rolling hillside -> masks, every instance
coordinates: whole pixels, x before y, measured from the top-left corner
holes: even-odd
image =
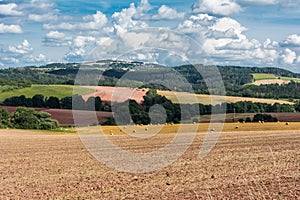
[[[17,89],[10,91],[0,93],[0,102],[4,101],[6,98],[10,98],[10,97],[23,95],[27,98],[32,97],[37,94],[41,94],[46,97],[54,96],[55,97],[61,98],[69,96],[72,96],[74,86],[66,85],[39,85],[35,84],[30,87],[23,88],[21,89]],[[81,89],[76,89],[76,92],[80,95],[88,94],[93,92],[95,90],[87,88],[83,88]]]
[[[168,84],[172,86],[171,90],[182,91],[186,91],[186,86],[176,77],[174,77],[174,73],[183,79],[187,80],[192,86],[194,91],[198,94],[207,94],[224,95],[223,91],[214,90],[209,92],[205,81],[193,65],[186,65],[174,67],[166,67],[148,63],[117,61],[106,60],[93,63],[86,63],[81,65],[77,63],[55,63],[39,67],[26,67],[14,69],[0,69],[0,91],[6,92],[12,89],[28,87],[30,84],[73,85],[79,68],[83,66],[86,71],[83,85],[90,85],[91,77],[95,74],[103,74],[97,86],[115,86],[122,76],[122,80],[118,86],[129,87],[148,87],[158,89],[165,89],[169,87]],[[265,67],[267,68],[232,66],[216,66],[219,71],[226,90],[226,95],[229,96],[277,99],[285,99],[300,100],[300,74],[279,68]],[[194,65],[201,70],[208,70],[213,66]],[[148,84],[151,80],[155,82],[154,84]],[[20,92],[27,93],[26,89]],[[259,81],[253,84],[254,80]],[[9,92],[4,95],[10,95]],[[61,93],[56,96],[61,96]]]

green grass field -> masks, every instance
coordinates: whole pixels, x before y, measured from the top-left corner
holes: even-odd
[[[255,81],[264,80],[276,79],[276,76],[273,74],[267,74],[260,73],[256,74],[252,74]]]
[[[300,82],[300,78],[295,78],[285,77],[281,77],[279,78],[285,81],[291,81],[292,80],[296,82]]]
[[[258,73],[256,74],[252,74],[254,79],[254,81],[268,80],[279,79],[273,74],[266,74],[262,73]],[[290,81],[292,80],[296,82],[300,82],[300,78],[284,77],[282,77],[278,78],[284,81]]]
[[[9,98],[13,96],[18,96],[23,95],[28,98],[33,96],[37,94],[41,94],[45,96],[46,97],[54,96],[60,98],[67,97],[65,96],[70,96],[73,94],[73,90],[74,86],[68,85],[32,85],[31,87],[19,89],[14,90],[0,93],[0,102],[2,102],[7,98]],[[76,93],[80,95],[86,94],[94,92],[94,90],[85,88],[79,88],[81,89],[76,88]]]

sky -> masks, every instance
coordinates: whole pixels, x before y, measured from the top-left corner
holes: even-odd
[[[112,1],[102,0],[0,0],[0,68],[28,66],[33,65],[38,66],[55,62],[79,62],[109,59],[132,60],[157,63],[172,66],[190,63],[268,67],[279,67],[300,73],[300,0],[143,0],[116,0]]]

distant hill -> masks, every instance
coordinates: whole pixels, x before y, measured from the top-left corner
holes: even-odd
[[[136,87],[141,86],[160,89],[168,89],[180,91],[186,91],[186,85],[182,84],[179,77],[184,78],[191,84],[195,92],[201,94],[209,94],[206,84],[201,75],[193,65],[186,65],[167,68],[160,65],[148,63],[120,61],[106,60],[93,62],[83,64],[77,63],[54,63],[38,67],[28,66],[30,67],[3,69],[0,70],[0,91],[13,89],[16,87],[27,87],[31,84],[61,84],[72,85],[81,66],[86,70],[85,84],[89,84],[90,79],[87,74],[96,74],[98,73],[103,75],[98,85],[107,86],[114,86],[122,76],[122,82],[119,82],[120,86]],[[216,66],[220,72],[226,91],[226,95],[232,96],[281,99],[279,98],[290,99],[300,99],[300,83],[296,81],[300,78],[300,74],[289,71],[284,69],[268,67],[263,68],[255,67],[227,66]],[[254,81],[253,74],[269,74],[276,77],[282,77],[291,81],[286,84],[256,85],[251,85]],[[195,65],[204,70],[208,69],[212,66]],[[224,95],[217,91],[210,91],[214,94]],[[150,85],[148,82],[149,80],[155,80]],[[174,70],[178,74],[174,78]]]

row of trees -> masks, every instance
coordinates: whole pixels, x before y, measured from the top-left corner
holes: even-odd
[[[59,125],[57,121],[51,119],[51,115],[49,113],[43,112],[39,112],[32,109],[28,109],[23,107],[18,107],[16,111],[9,114],[7,110],[5,109],[0,109],[0,128],[4,128],[11,127],[9,128],[28,129],[37,129],[46,130],[55,129],[59,127]]]
[[[254,103],[249,101],[225,104],[217,105],[215,106],[199,104],[185,104],[181,105],[172,103],[170,100],[163,96],[157,94],[156,90],[149,90],[144,98],[144,101],[143,105],[139,105],[133,100],[129,100],[123,103],[113,105],[114,119],[110,119],[104,124],[129,124],[134,122],[136,124],[144,124],[144,125],[152,123],[154,124],[173,123],[178,123],[183,121],[188,122],[192,122],[197,118],[199,114],[203,115],[207,114],[211,114],[213,109],[216,113],[221,112],[234,113],[232,112],[241,113],[259,113],[252,119],[246,119],[250,122],[252,121],[256,122],[261,121],[276,121],[277,119],[269,115],[261,113],[268,112],[294,112],[295,110],[294,105],[282,104],[274,104],[274,105],[263,103]]]
[[[144,98],[144,102],[142,106],[138,105],[137,103],[132,100],[129,103],[125,102],[119,105],[120,106],[130,105],[136,107],[136,109],[132,109],[132,113],[140,112],[137,107],[143,108],[145,112],[149,111],[150,107],[156,104],[161,105],[168,111],[167,114],[170,118],[174,113],[178,113],[175,115],[177,119],[180,108],[188,112],[187,115],[196,115],[199,109],[200,114],[211,114],[212,109],[216,111],[224,112],[225,109],[227,113],[252,113],[275,112],[300,112],[300,101],[293,105],[291,104],[281,104],[277,103],[273,104],[262,103],[247,101],[242,101],[234,103],[224,103],[220,105],[211,106],[213,105],[196,104],[192,105],[188,104],[173,104],[170,100],[163,96],[157,94],[156,90],[150,90]],[[2,105],[7,106],[20,106],[42,108],[71,109],[103,111],[111,112],[111,105],[107,103],[102,102],[101,97],[91,97],[86,101],[79,95],[74,95],[69,97],[65,97],[60,99],[52,96],[48,98],[40,94],[36,94],[31,98],[27,98],[23,95],[9,98],[5,99]]]
[[[74,109],[87,110],[105,111],[109,112],[111,111],[111,107],[108,103],[103,103],[100,97],[91,97],[85,102],[81,95],[75,95],[59,99],[59,98],[51,96],[48,98],[40,94],[36,94],[31,98],[27,98],[23,95],[19,96],[13,96],[15,97],[8,98],[3,101],[2,105],[7,106],[20,106],[29,107],[42,108],[63,109],[72,109],[73,107],[73,102],[74,104]]]

